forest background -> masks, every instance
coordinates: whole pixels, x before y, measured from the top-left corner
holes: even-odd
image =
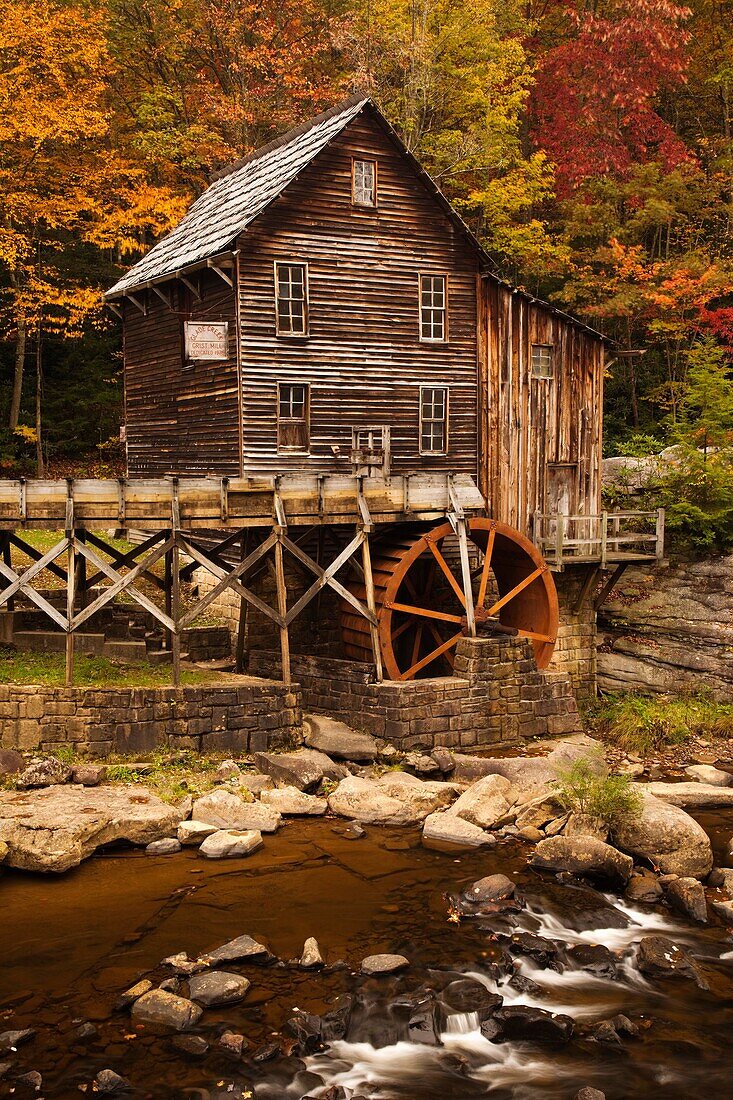
[[[662,0],[44,0],[0,0],[0,477],[26,472],[112,474],[120,468],[121,372],[119,325],[104,309],[100,292],[181,216],[215,170],[358,89],[367,89],[489,250],[499,275],[583,317],[615,340],[606,386],[606,453],[647,454],[675,444],[676,461],[649,492],[669,509],[670,528],[694,550],[728,550],[733,541],[733,0],[694,0],[686,7]]]

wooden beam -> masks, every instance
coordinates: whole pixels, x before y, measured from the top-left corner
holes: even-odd
[[[240,601],[236,639],[235,662],[235,669],[237,673],[243,673],[245,668],[245,647],[247,623],[247,613],[248,605],[246,599],[240,595]],[[244,529],[240,534],[240,563],[245,561],[247,556],[249,537],[249,533]]]
[[[618,564],[614,570],[606,581],[594,602],[594,609],[597,613],[610,596],[613,590],[630,563],[623,562]]]
[[[588,569],[579,593],[577,598],[573,607],[573,613],[578,614],[582,609],[588,596],[592,591],[597,581],[600,571],[600,565]]]
[[[75,629],[94,614],[101,607],[109,603],[122,591],[127,591],[137,603],[143,607],[169,630],[175,633],[176,625],[173,619],[157,607],[150,599],[133,587],[133,582],[169,549],[171,539],[153,550],[151,554],[124,576],[120,575],[114,568],[100,558],[87,544],[77,544],[77,550],[113,581],[112,585],[104,590],[97,599],[75,617],[74,624]]]
[[[465,517],[462,513],[456,520],[461,566],[467,624],[469,636],[476,637],[476,627],[470,567],[466,523]]]
[[[376,601],[375,597],[369,540],[368,535],[365,531],[362,543],[362,561],[364,573],[367,607],[371,615],[370,624],[371,641],[377,681],[383,682],[383,669],[381,655],[381,649],[377,619]]]
[[[171,561],[172,573],[171,604],[171,617],[176,627],[171,634],[172,670],[173,687],[180,688],[181,683],[181,637],[182,627],[180,621],[180,549],[179,545],[180,535],[179,530],[174,530],[172,536],[173,541]]]
[[[28,544],[13,532],[9,532],[8,553],[6,560],[7,564],[11,565],[10,548],[11,544],[28,556],[33,561],[39,561],[43,555],[34,547]],[[46,567],[53,575],[66,582],[66,571],[51,561]]]
[[[275,567],[278,609],[282,622],[280,629],[281,659],[282,682],[288,686],[291,682],[291,675],[289,633],[287,622],[287,593],[283,560],[283,544],[279,535],[275,544]]]
[[[32,588],[29,582],[53,561],[69,548],[69,539],[65,536],[61,541],[35,562],[22,574],[17,573],[3,561],[0,561],[0,574],[6,577],[11,583],[0,592],[0,605],[7,604],[18,591],[22,592],[42,611],[63,630],[67,630],[67,620],[53,605]]]
[[[69,542],[67,565],[67,629],[65,641],[65,686],[73,686],[75,637],[73,626],[75,599],[75,588],[77,576],[76,561],[76,540],[72,532]]]

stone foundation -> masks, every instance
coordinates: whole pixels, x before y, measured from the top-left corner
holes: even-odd
[[[145,753],[163,747],[173,749],[191,749],[203,753],[218,751],[246,753],[289,745],[302,731],[299,687],[247,677],[232,684],[151,688],[100,688],[0,685],[0,747],[51,752],[65,745],[72,745],[79,754],[99,759],[114,753]]]
[[[595,698],[597,670],[597,642],[596,617],[591,598],[587,598],[582,609],[578,613],[574,609],[587,573],[587,568],[569,566],[562,572],[554,575],[560,607],[560,617],[557,641],[549,669],[564,672],[570,677],[577,699]]]
[[[304,710],[332,715],[352,726],[386,740],[405,751],[442,745],[473,750],[540,736],[558,736],[580,731],[580,720],[570,680],[563,671],[538,672],[529,641],[523,639],[465,638],[458,643],[454,676],[402,682],[376,683],[372,667],[348,661],[298,655],[292,657],[293,674],[300,684]],[[252,670],[273,672],[277,665],[277,654],[257,649],[250,656]]]

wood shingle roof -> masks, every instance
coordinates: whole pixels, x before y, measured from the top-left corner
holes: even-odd
[[[195,201],[179,224],[164,237],[107,292],[106,297],[112,299],[149,283],[161,280],[232,248],[237,237],[359,113],[369,100],[363,97],[354,97],[277,139],[219,175],[205,192]]]

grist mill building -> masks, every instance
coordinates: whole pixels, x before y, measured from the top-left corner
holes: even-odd
[[[601,504],[601,436],[606,342],[594,329],[498,279],[480,244],[370,98],[355,97],[298,127],[219,174],[178,225],[110,289],[106,298],[123,325],[127,479],[47,488],[0,483],[0,522],[6,531],[65,518],[70,552],[85,564],[56,627],[67,634],[67,658],[86,613],[74,611],[90,558],[89,536],[102,553],[103,538],[88,532],[122,525],[135,532],[145,551],[164,559],[165,611],[157,614],[168,635],[177,680],[183,633],[199,612],[213,608],[230,619],[239,668],[297,685],[301,705],[334,713],[408,746],[435,742],[468,745],[574,728],[572,690],[593,691],[595,670],[595,609],[629,563],[661,555],[662,521],[657,515],[608,516]],[[118,555],[106,575],[121,593],[142,557]],[[181,612],[180,582],[195,583],[197,604]]]

